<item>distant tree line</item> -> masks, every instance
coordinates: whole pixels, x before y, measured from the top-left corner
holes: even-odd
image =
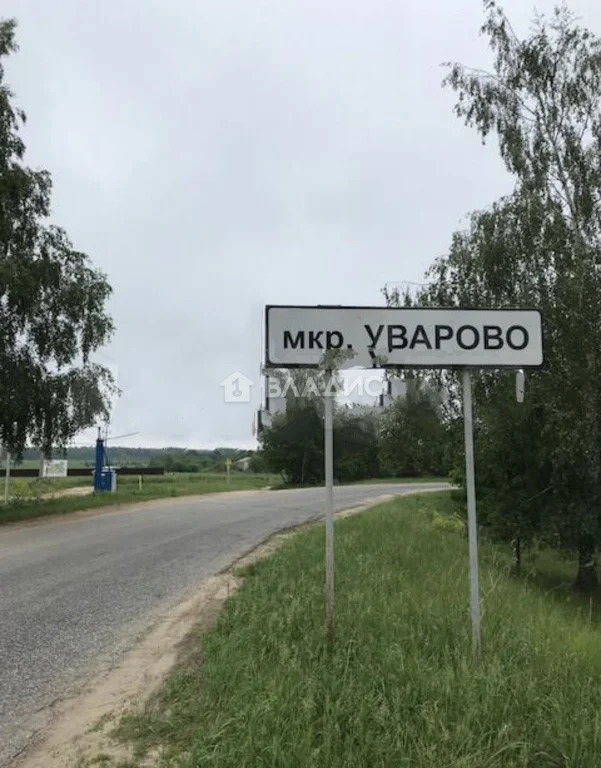
[[[167,449],[164,453],[154,456],[150,462],[150,466],[162,466],[168,472],[226,472],[226,461],[231,461],[231,471],[238,471],[242,470],[236,463],[242,459],[253,455],[251,451],[240,449],[225,449],[203,450],[188,449],[175,451]]]
[[[111,446],[109,441],[107,452],[109,461],[112,465],[121,467],[152,466],[164,467],[167,472],[224,472],[226,468],[226,459],[233,461],[232,470],[236,461],[253,453],[244,449],[227,448],[207,449],[189,449],[173,447],[155,448]],[[66,457],[72,466],[94,466],[95,458],[95,446],[82,446],[53,451],[53,455]],[[28,448],[23,450],[22,461],[39,462],[40,450]]]

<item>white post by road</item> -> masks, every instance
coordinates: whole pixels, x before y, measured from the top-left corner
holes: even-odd
[[[479,657],[481,653],[481,619],[479,589],[479,574],[476,511],[474,454],[471,375],[469,369],[463,369],[463,398],[466,474],[469,550],[470,582],[470,598],[472,629],[472,642],[475,655]]]
[[[326,390],[324,398],[325,468],[326,510],[325,508],[326,526],[326,634],[328,643],[333,643],[334,637],[334,520],[333,497],[333,396],[331,389],[331,371],[326,371]]]
[[[10,453],[8,450],[6,453],[6,461],[5,480],[4,503],[8,505],[9,495],[10,471]]]

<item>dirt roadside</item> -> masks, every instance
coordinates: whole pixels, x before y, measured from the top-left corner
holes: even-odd
[[[122,656],[116,664],[87,683],[82,691],[55,703],[49,725],[13,764],[13,768],[86,768],[96,764],[100,755],[107,768],[132,760],[127,748],[111,739],[110,733],[120,716],[133,707],[143,707],[157,691],[174,666],[184,661],[195,648],[197,634],[212,627],[225,601],[240,588],[241,580],[237,575],[238,569],[270,555],[288,538],[321,521],[315,521],[275,534],[221,573],[204,580],[195,591],[171,610],[168,615],[160,617],[137,645]],[[361,504],[337,513],[336,518],[348,517],[395,498],[389,494],[368,499]],[[133,761],[138,768],[155,768],[152,756],[143,761]],[[415,489],[411,494],[428,492],[435,489]]]
[[[88,485],[86,486],[77,486],[42,494],[42,499],[48,499],[61,498],[75,496],[83,496],[90,495],[95,491],[92,485]]]

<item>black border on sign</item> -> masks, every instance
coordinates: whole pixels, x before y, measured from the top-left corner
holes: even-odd
[[[519,311],[536,312],[540,317],[541,332],[542,362],[537,365],[509,365],[505,364],[477,365],[463,365],[459,364],[451,365],[417,365],[389,364],[384,368],[399,369],[451,370],[474,369],[488,370],[503,369],[515,370],[522,369],[539,369],[543,367],[546,361],[543,317],[540,309],[529,307],[491,307],[487,308],[475,307],[391,307],[356,305],[271,305],[265,305],[265,367],[276,369],[315,369],[319,367],[312,364],[298,363],[291,364],[271,363],[269,355],[269,313],[271,309],[304,309],[375,310],[430,311],[451,311],[456,310],[464,312],[477,311],[497,311],[514,312]],[[370,370],[364,366],[362,370]]]

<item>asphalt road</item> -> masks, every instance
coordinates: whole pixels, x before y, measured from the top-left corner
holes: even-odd
[[[99,660],[117,656],[133,644],[143,629],[151,624],[154,616],[175,604],[206,576],[215,574],[277,530],[302,523],[318,515],[323,503],[323,489],[305,489],[289,491],[255,491],[151,502],[93,516],[66,517],[33,525],[0,528],[0,767],[8,766],[49,718],[49,706],[69,688],[92,675]],[[416,489],[415,485],[376,484],[360,486],[343,486],[335,488],[335,507],[341,510],[382,494],[403,494]]]

